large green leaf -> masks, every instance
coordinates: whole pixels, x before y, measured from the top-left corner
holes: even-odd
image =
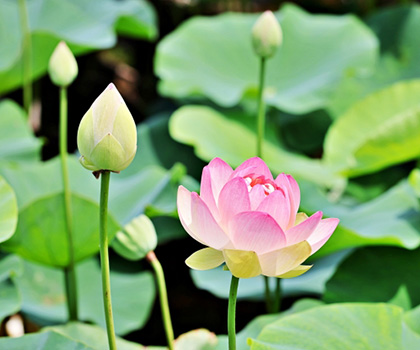
[[[63,335],[73,340],[83,343],[96,350],[108,349],[108,342],[107,333],[105,329],[98,326],[85,324],[78,322],[71,322],[62,326],[44,327],[41,332],[46,332],[53,331]],[[144,350],[143,346],[123,339],[116,336],[116,344],[119,350]]]
[[[171,183],[171,175],[168,171],[161,167],[155,166],[151,166],[144,169],[136,174],[129,177],[119,178],[115,175],[111,182],[109,203],[110,210],[122,224],[126,224],[135,217],[144,212],[147,206],[151,205],[162,195],[169,190],[173,195],[166,203],[166,210],[171,213],[175,211],[176,207],[176,203],[175,184]]]
[[[318,300],[312,299],[301,299],[295,302],[291,308],[281,313],[275,314],[271,314],[259,316],[253,320],[242,330],[237,334],[237,350],[249,350],[247,343],[248,338],[256,338],[260,333],[265,326],[274,322],[288,315],[297,313],[305,311],[310,309],[324,304],[323,302]],[[217,350],[223,350],[227,349],[228,345],[228,336],[218,336],[219,342],[217,346]]]
[[[23,268],[22,259],[15,255],[11,254],[6,254],[0,253],[0,281],[2,281],[12,277],[21,275],[23,272]]]
[[[414,350],[420,348],[420,337],[406,326],[402,309],[396,306],[384,304],[337,304],[318,307],[280,319],[264,327],[258,337],[249,341],[252,350],[326,350],[351,350],[355,349],[366,350],[388,349],[397,350]]]
[[[324,297],[325,301],[330,302],[385,302],[391,300],[397,293],[402,285],[407,289],[409,301],[411,305],[415,306],[420,304],[420,281],[413,277],[417,275],[420,265],[420,250],[409,251],[400,248],[386,247],[370,247],[357,250],[345,260],[344,260],[326,285],[326,291]]]
[[[417,248],[420,244],[420,225],[419,204],[413,189],[409,186],[407,182],[403,181],[371,201],[358,205],[348,205],[343,202],[335,203],[329,200],[326,195],[312,184],[305,182],[300,182],[302,197],[300,210],[309,213],[313,213],[320,210],[328,217],[335,217],[340,219],[340,224],[331,237],[316,255],[319,257],[345,249],[370,245],[390,245],[412,249]]]
[[[393,84],[399,81],[407,79],[420,78],[420,69],[418,62],[420,59],[420,38],[416,34],[420,29],[420,6],[416,4],[409,5],[389,6],[381,8],[376,11],[367,19],[367,23],[379,38],[380,42],[382,55],[372,71],[359,74],[349,74],[344,77],[338,86],[333,95],[328,107],[329,112],[336,118],[340,116],[350,108],[353,103],[370,94]]]
[[[401,82],[371,95],[354,105],[330,127],[325,140],[325,145],[324,161],[331,167],[348,176],[356,176],[371,173],[392,165],[414,159],[420,155],[420,103],[418,97],[420,93],[420,79],[407,82]]]
[[[10,277],[15,275],[21,273],[22,267],[20,259],[15,256],[11,255],[1,256],[0,259],[0,324],[5,317],[12,315],[20,310],[21,304],[21,297],[19,292],[15,284]]]
[[[17,338],[0,337],[0,348],[10,350],[21,350],[23,349],[40,350],[95,350],[95,349],[84,344],[76,341],[53,331],[48,331],[50,332],[30,334]]]
[[[16,229],[18,217],[18,209],[17,204],[16,197],[13,190],[7,182],[0,175],[0,243],[9,239],[14,233]]]
[[[194,146],[197,156],[207,161],[219,156],[235,168],[247,159],[255,156],[257,139],[256,134],[240,123],[226,118],[225,116],[209,107],[197,106],[186,106],[180,108],[172,115],[170,123],[170,133],[174,140]],[[332,174],[328,168],[322,165],[319,160],[311,159],[301,155],[285,151],[266,140],[263,145],[264,159],[272,171],[276,173],[287,172],[298,178],[305,179],[329,187],[342,183],[341,178]]]
[[[176,166],[169,171],[160,166],[148,164],[142,167],[139,160],[134,165],[139,170],[127,176],[120,174],[111,174],[109,205],[110,213],[118,221],[121,226],[127,223],[132,219],[142,213],[147,209],[157,215],[173,215],[176,211],[176,192],[179,184],[185,185],[192,190],[197,190],[197,183],[183,173],[179,176]],[[37,201],[44,200],[48,197],[58,196],[63,191],[62,186],[60,159],[57,157],[46,162],[30,164],[20,164],[12,166],[4,166],[0,168],[0,172],[10,183],[15,190],[20,211],[24,210],[31,211],[38,211],[43,208],[31,208]],[[100,181],[96,180],[91,173],[82,167],[75,156],[68,156],[68,162],[70,183],[72,192],[86,206],[88,202],[97,205],[99,198]],[[92,220],[92,217],[98,217],[98,211],[89,219],[96,224],[98,220]],[[139,159],[141,158],[141,149],[139,149]],[[58,221],[54,224],[61,225]],[[53,215],[59,215],[58,211]]]
[[[16,162],[20,161],[39,160],[42,142],[34,136],[27,122],[23,109],[14,102],[10,100],[5,100],[0,102],[0,160],[4,160]]]
[[[420,334],[420,306],[416,306],[418,307],[412,309],[405,313],[405,321],[410,328],[415,332],[419,334]]]
[[[75,0],[27,0],[30,29],[32,38],[32,76],[37,78],[46,72],[48,61],[55,47],[60,39],[68,42],[76,54],[85,53],[93,49],[102,49],[114,46],[117,39],[117,33],[150,40],[156,38],[157,34],[156,22],[154,10],[146,0],[97,0],[93,1]],[[22,38],[19,15],[18,1],[2,0],[0,4],[0,22],[5,30],[0,31],[0,81],[2,81],[0,88],[0,94],[20,86],[22,82]]]
[[[280,21],[284,35],[283,45],[274,57],[267,62],[267,103],[272,106],[295,113],[303,113],[323,107],[345,71],[357,72],[372,69],[377,53],[377,40],[364,24],[352,16],[310,15],[294,5],[286,4],[276,15]],[[258,65],[258,60],[252,50],[251,39],[251,29],[258,16],[253,15],[228,13],[213,17],[197,17],[190,20],[164,39],[158,47],[155,65],[156,74],[162,79],[159,87],[162,94],[176,98],[195,97],[207,97],[221,106],[233,106],[239,103],[246,92],[256,96]]]
[[[63,271],[25,261],[23,274],[15,279],[23,298],[22,311],[30,317],[42,324],[51,323],[63,323],[67,320],[64,285],[64,276]],[[124,334],[142,327],[146,322],[150,314],[155,295],[154,279],[150,272],[125,273],[111,270],[111,286],[115,327],[117,334]],[[103,305],[100,266],[94,258],[77,264],[76,271],[79,301],[79,312],[81,320],[93,322],[105,328],[105,320]]]
[[[191,156],[184,151],[189,148],[181,145],[170,138],[167,128],[168,117],[158,117],[147,123],[140,124],[138,128],[138,151],[131,165],[120,174],[112,174],[111,178],[109,207],[112,213],[123,225],[146,210],[154,216],[159,215],[174,215],[176,211],[176,196],[178,184],[182,184],[193,190],[198,190],[198,183],[187,174],[185,169],[180,163],[174,164],[174,158],[178,161],[188,160]],[[42,198],[62,192],[62,180],[60,158],[56,157],[46,162],[38,162],[34,164],[19,164],[0,167],[0,172],[16,191],[19,208],[21,209]],[[95,179],[92,174],[81,166],[76,156],[70,155],[68,159],[69,174],[71,189],[73,193],[98,203],[100,182]],[[169,170],[164,168],[173,167]],[[158,147],[163,147],[161,151]]]
[[[176,217],[176,204],[177,188],[181,184],[192,190],[198,191],[199,186],[196,180],[186,174],[186,168],[178,162],[187,162],[190,170],[198,173],[195,160],[189,147],[175,142],[170,136],[168,130],[168,122],[169,116],[165,114],[159,114],[152,117],[147,121],[138,125],[137,129],[138,137],[138,151],[133,161],[128,168],[113,178],[110,191],[110,207],[122,224],[126,224],[141,213],[145,212],[150,216],[171,215]]]
[[[420,40],[415,32],[420,29],[420,25],[418,21],[420,17],[420,6],[415,3],[410,4],[401,4],[380,8],[367,17],[366,22],[379,38],[381,46],[381,51],[385,53],[391,53],[408,63],[412,59],[420,55],[420,48],[414,45]]]
[[[145,206],[149,205],[160,195],[163,190],[167,190],[172,178],[171,173],[158,165],[148,165],[140,168],[128,176],[121,174],[111,174],[109,209],[123,222],[135,217],[134,211],[141,213]],[[16,193],[20,210],[28,206],[33,202],[47,196],[53,195],[63,191],[60,158],[56,157],[46,162],[40,162],[33,164],[22,164],[11,166],[5,166],[0,169],[0,173],[10,182]],[[69,176],[72,193],[93,201],[98,202],[99,198],[100,181],[96,180],[90,171],[83,168],[76,157],[71,155],[68,159]],[[139,207],[131,213],[126,211],[133,206]],[[172,207],[176,201],[172,199]]]
[[[167,169],[173,168],[176,163],[182,163],[188,168],[188,173],[200,177],[203,165],[194,157],[193,152],[190,147],[179,143],[173,140],[170,135],[168,125],[172,111],[157,114],[150,117],[145,121],[137,125],[137,130],[138,150],[133,161],[127,169],[121,172],[121,176],[130,176],[140,171],[149,166],[160,166]]]
[[[15,234],[7,241],[2,244],[3,249],[17,254],[27,259],[52,266],[61,267],[67,266],[69,262],[67,230],[64,219],[65,215],[63,193],[37,199],[29,206],[20,211],[18,225]],[[72,199],[74,258],[76,262],[84,259],[98,252],[99,248],[99,207],[96,203],[73,194]],[[120,227],[112,216],[108,214],[108,233],[109,239],[113,238]]]
[[[21,306],[21,301],[19,292],[15,284],[10,280],[0,281],[0,323],[7,317],[12,315],[19,311]]]
[[[48,196],[52,196],[63,192],[61,165],[60,157],[56,157],[46,162],[41,162],[11,165],[5,165],[0,168],[0,172],[15,190],[19,208],[21,210],[29,206],[34,202]],[[97,202],[99,198],[99,182],[95,180],[91,173],[82,167],[76,157],[70,155],[68,159],[69,175],[72,193]]]

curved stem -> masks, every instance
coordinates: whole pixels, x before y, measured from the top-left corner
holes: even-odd
[[[109,347],[109,350],[116,350],[116,343],[114,325],[112,310],[109,264],[108,245],[107,225],[108,207],[108,200],[110,176],[110,171],[103,171],[101,175],[100,208],[100,255],[101,261],[102,283],[104,307],[107,330]]]
[[[20,15],[21,29],[23,37],[23,52],[22,56],[23,66],[23,102],[24,108],[29,118],[30,109],[32,102],[32,84],[31,80],[32,64],[32,52],[31,35],[29,27],[28,13],[26,4],[26,0],[19,0],[19,9]]]
[[[169,350],[174,350],[174,334],[171,319],[169,308],[166,285],[165,281],[164,274],[162,267],[154,252],[152,251],[148,253],[146,257],[152,266],[156,275],[157,284],[159,293],[160,303],[163,321]]]
[[[228,314],[228,336],[229,350],[236,350],[236,329],[235,325],[236,311],[237,289],[238,291],[239,278],[232,276],[229,295]]]
[[[265,67],[266,59],[261,57],[260,65],[259,80],[258,103],[257,131],[257,156],[261,158],[263,157],[263,150],[262,148],[264,139],[265,125],[265,105],[263,96],[265,81]]]
[[[68,266],[64,269],[67,299],[67,303],[69,320],[74,321],[78,319],[77,298],[77,290],[74,253],[74,247],[72,225],[72,218],[71,195],[68,170],[67,157],[67,91],[65,87],[60,87],[60,121],[59,130],[59,147],[60,153],[64,194],[65,221],[67,234],[69,261]]]

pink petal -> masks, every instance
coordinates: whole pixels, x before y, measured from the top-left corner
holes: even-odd
[[[253,168],[252,172],[259,175],[264,175],[264,177],[268,179],[273,180],[272,174],[271,173],[268,167],[263,160],[257,157],[254,157],[249,159],[240,165],[233,173],[231,177],[235,177],[237,173],[238,173],[247,168]],[[244,174],[242,176],[246,175],[248,174]]]
[[[205,168],[209,169],[211,184],[212,192],[216,203],[217,203],[220,192],[225,184],[227,183],[230,176],[233,172],[232,168],[225,162],[219,158],[214,158]]]
[[[230,180],[237,177],[245,177],[256,172],[256,167],[252,167],[246,167],[238,171],[235,170],[230,176],[229,180]]]
[[[230,241],[227,235],[216,222],[207,206],[201,199],[198,194],[193,192],[191,195],[191,218],[192,220],[189,228],[199,239],[203,241],[206,245],[215,249],[220,249],[226,246]]]
[[[278,175],[275,181],[277,185],[288,193],[291,205],[291,212],[293,213],[297,213],[300,203],[300,190],[298,185],[294,178],[290,175],[287,175],[283,173]],[[294,224],[294,220],[289,224],[293,225]]]
[[[285,232],[286,235],[287,245],[292,245],[302,241],[307,240],[317,227],[321,220],[323,215],[321,211],[318,211],[310,217]]]
[[[218,209],[217,207],[215,198],[213,192],[212,185],[211,172],[210,168],[207,166],[203,168],[201,179],[200,196],[202,200],[206,203],[216,221],[219,221],[220,218]]]
[[[266,197],[264,189],[261,184],[256,184],[249,193],[249,195],[251,206],[251,210],[256,210],[261,203]]]
[[[276,190],[267,196],[261,203],[256,210],[259,211],[269,213],[272,218],[274,218],[284,232],[287,229],[290,218],[290,203],[288,199],[282,191]]]
[[[191,207],[191,195],[192,193],[182,186],[179,186],[178,191],[177,200],[177,204],[178,214],[182,225],[188,234],[193,238],[199,242],[205,245],[205,243],[188,227],[192,224]]]
[[[234,248],[240,250],[253,251],[259,254],[278,249],[284,246],[286,242],[285,236],[282,230],[275,220],[268,213],[250,211],[237,214],[229,223],[229,231]]]
[[[228,182],[223,188],[220,194],[218,202],[218,207],[220,214],[221,218],[220,222],[223,227],[227,227],[229,221],[237,214],[244,211],[248,211],[251,209],[250,202],[247,185],[244,179],[240,177],[236,177]]]
[[[330,237],[336,228],[339,222],[339,219],[333,218],[329,218],[327,219],[321,220],[317,227],[307,240],[310,245],[311,245],[312,249],[312,254],[319,250],[326,242]]]

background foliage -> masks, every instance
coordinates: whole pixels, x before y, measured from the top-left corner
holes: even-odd
[[[240,281],[238,310],[238,349],[355,349],[417,349],[420,345],[419,285],[417,275],[420,265],[420,180],[417,160],[420,155],[420,5],[406,1],[376,2],[304,1],[293,3],[266,2],[267,8],[255,1],[199,1],[193,2],[130,0],[83,1],[27,0],[32,57],[31,62],[35,101],[29,117],[20,106],[25,36],[20,23],[18,1],[0,0],[0,322],[19,312],[23,317],[28,334],[18,339],[0,337],[0,348],[15,349],[44,345],[52,349],[103,349],[104,323],[98,292],[97,221],[99,186],[93,176],[78,164],[75,144],[77,124],[96,96],[113,80],[127,102],[138,125],[139,150],[131,167],[111,179],[109,236],[143,212],[155,223],[159,241],[156,251],[166,273],[178,348],[207,350],[226,349],[225,313],[229,274],[221,269],[189,272],[183,261],[200,246],[188,238],[176,218],[176,192],[179,184],[197,192],[202,166],[217,155],[234,167],[255,154],[256,136],[255,126],[258,62],[251,49],[250,30],[260,11],[271,8],[282,26],[285,43],[267,65],[267,134],[264,142],[265,160],[273,173],[288,172],[298,180],[302,194],[301,210],[309,214],[321,209],[326,217],[339,217],[340,225],[328,243],[312,258],[313,268],[303,276],[281,282],[283,293],[282,313],[264,316],[262,277]],[[80,75],[69,89],[69,165],[76,236],[81,320],[94,324],[66,323],[62,269],[68,260],[61,200],[63,192],[57,155],[58,121],[58,93],[45,75],[49,56],[58,42],[64,39],[78,57]],[[111,274],[116,325],[121,349],[143,349],[140,344],[164,346],[153,278],[145,261],[131,263],[112,251]],[[186,332],[203,326],[218,335],[205,330]]]

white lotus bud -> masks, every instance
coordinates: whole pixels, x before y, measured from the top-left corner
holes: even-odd
[[[54,84],[61,87],[65,87],[71,84],[77,76],[78,72],[78,66],[75,58],[73,54],[64,41],[61,41],[57,46],[49,60],[48,71],[51,79]]]
[[[267,58],[272,57],[275,53],[277,49],[282,43],[282,33],[280,25],[277,19],[271,11],[265,11],[258,19],[253,27],[252,32],[252,41],[254,50],[257,55],[263,58]]]
[[[81,155],[80,162],[85,168],[94,172],[104,170],[119,172],[127,167],[132,161],[136,153],[137,145],[137,134],[136,125],[132,116],[116,87],[111,83],[99,97],[94,102],[82,119],[79,126],[77,140],[79,151]]]

